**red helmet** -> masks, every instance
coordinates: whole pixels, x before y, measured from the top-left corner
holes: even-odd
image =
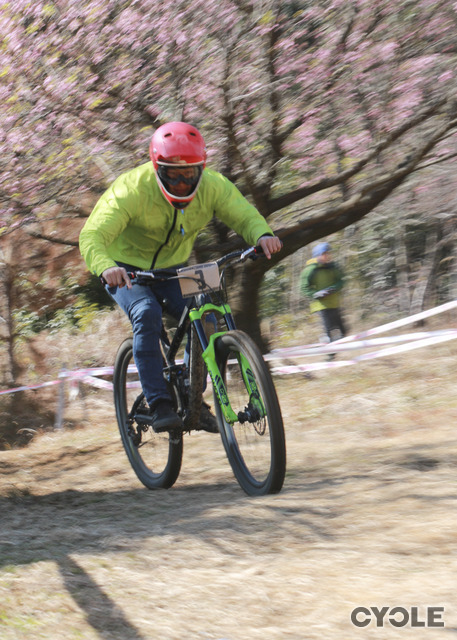
[[[171,205],[180,209],[186,207],[193,199],[199,186],[203,170],[206,164],[206,148],[203,138],[198,130],[193,126],[183,122],[171,122],[159,127],[155,132],[151,141],[149,151],[159,185],[164,196]],[[182,196],[171,193],[170,188],[178,184],[183,181],[191,189],[190,193]],[[184,170],[181,172],[175,172],[178,167]]]

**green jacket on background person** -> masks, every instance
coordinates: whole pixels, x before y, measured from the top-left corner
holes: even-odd
[[[340,292],[343,287],[344,281],[344,277],[342,271],[335,262],[330,262],[326,264],[322,264],[315,258],[308,260],[304,269],[300,277],[300,289],[301,293],[310,299],[310,311],[313,313],[322,309],[337,308],[340,306]],[[315,294],[320,291],[330,289],[331,293],[321,298],[314,298]]]

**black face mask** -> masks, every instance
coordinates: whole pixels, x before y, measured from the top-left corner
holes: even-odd
[[[177,209],[180,210],[185,208],[191,203],[189,202],[175,201],[171,201],[172,206]]]

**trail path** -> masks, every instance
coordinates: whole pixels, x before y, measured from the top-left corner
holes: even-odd
[[[233,477],[217,435],[202,433],[186,437],[183,470],[174,489],[152,493],[139,485],[120,446],[110,402],[98,406],[100,393],[91,394],[88,414],[94,425],[40,436],[27,449],[0,452],[0,637],[4,640],[100,640],[325,640],[363,638],[432,640],[457,637],[457,460],[455,347],[443,347],[421,368],[419,357],[402,364],[395,360],[362,366],[350,371],[322,374],[310,380],[293,376],[277,380],[287,430],[288,474],[281,494],[252,500],[243,494]],[[423,619],[428,606],[444,607],[444,628],[383,627],[355,628],[350,619],[353,608],[375,606],[417,607]]]

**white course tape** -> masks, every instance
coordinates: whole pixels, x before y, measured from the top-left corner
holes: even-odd
[[[78,369],[69,371],[63,370],[59,375],[60,377],[75,378],[82,378],[86,376],[86,375],[90,376],[113,375],[113,367],[111,366],[109,367],[103,367]]]
[[[457,300],[454,300],[437,307],[418,313],[408,317],[395,321],[373,328],[351,336],[348,336],[337,341],[334,343],[342,343],[357,339],[363,338],[370,335],[374,335],[380,333],[412,323],[455,308],[457,307]]]
[[[313,345],[309,346],[306,345],[293,348],[279,349],[275,349],[271,353],[264,356],[264,360],[270,360],[290,358],[297,358],[315,355],[341,352],[346,351],[383,346],[388,344],[418,341],[431,338],[447,337],[447,339],[452,339],[452,337],[457,337],[457,329],[450,329],[428,332],[420,332],[382,338],[375,338],[364,340],[355,340],[351,342],[342,344],[341,340],[318,346]]]
[[[270,370],[274,373],[282,375],[323,369],[327,369],[354,365],[360,362],[408,351],[418,348],[440,343],[457,338],[457,330],[453,330],[444,335],[440,335],[419,340],[373,352],[359,355],[350,360],[313,363],[306,365],[289,365],[274,367]]]
[[[282,366],[273,367],[271,372],[283,375],[293,373],[334,368],[353,365],[359,362],[408,351],[457,338],[457,329],[450,329],[437,331],[409,333],[400,335],[381,338],[365,338],[407,325],[457,307],[457,299],[429,310],[398,320],[325,344],[316,343],[274,350],[265,356],[266,360],[288,360],[310,356],[370,348],[400,343],[400,345],[357,356],[348,360],[313,363],[309,365],[288,363]]]
[[[108,390],[112,390],[113,386],[112,382],[97,378],[98,377],[86,375],[81,377],[80,381],[88,385],[99,388]]]
[[[19,392],[19,391],[32,390],[59,384],[61,380],[55,380],[53,381],[46,382],[33,385],[23,386],[4,390],[0,390],[0,395],[2,395]]]
[[[402,344],[357,356],[349,360],[311,363],[306,365],[298,364],[272,367],[272,373],[287,374],[324,369],[337,368],[356,364],[359,362],[408,351],[418,348],[447,341],[457,338],[457,329],[451,329],[427,332],[418,332],[383,338],[365,338],[410,324],[457,307],[457,299],[434,308],[358,333],[324,345],[319,343],[275,349],[270,353],[265,355],[264,359],[269,361],[282,360],[375,347],[398,343]],[[94,387],[110,390],[113,388],[112,382],[100,379],[96,376],[113,376],[113,367],[79,368],[71,371],[63,370],[59,373],[59,379],[38,384],[0,390],[0,396],[27,390],[33,390],[60,384],[66,378],[73,382],[79,381]],[[140,388],[140,381],[132,381],[128,383],[128,388]],[[136,365],[129,365],[128,373],[136,372]]]

